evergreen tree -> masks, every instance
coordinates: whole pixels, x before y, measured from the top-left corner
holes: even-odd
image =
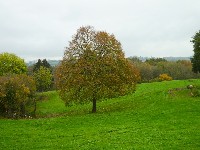
[[[38,59],[37,63],[35,64],[33,68],[33,72],[36,72],[40,67],[41,65],[42,67],[42,63],[41,59]]]
[[[38,59],[37,63],[35,64],[33,68],[33,72],[35,72],[41,68],[39,67],[43,67],[48,68],[52,73],[52,69],[51,66],[46,59],[40,60],[42,59]]]
[[[42,62],[43,67],[45,67],[51,69],[51,66],[46,59],[43,59]]]
[[[200,31],[198,32],[194,35],[192,42],[191,40],[192,44],[193,42],[193,47],[194,49],[193,48],[194,54],[192,59],[191,57],[192,67],[192,71],[195,73],[200,73]]]

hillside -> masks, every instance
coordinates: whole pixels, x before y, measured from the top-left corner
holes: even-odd
[[[75,105],[71,107],[65,107],[63,102],[59,98],[57,92],[49,92],[44,94],[48,97],[44,100],[37,103],[37,117],[41,119],[19,120],[0,120],[0,149],[110,149],[193,149],[200,149],[200,132],[199,128],[200,124],[200,98],[191,97],[190,92],[186,87],[189,84],[200,84],[200,80],[186,80],[184,81],[180,81],[160,82],[140,84],[134,94],[122,97],[102,101],[97,104],[97,114],[91,114],[91,104],[79,105]]]

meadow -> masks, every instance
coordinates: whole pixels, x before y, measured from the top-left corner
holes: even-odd
[[[70,107],[66,107],[64,103],[59,97],[56,91],[47,92],[40,95],[43,98],[37,102],[37,119],[21,119],[17,120],[5,119],[0,119],[0,149],[5,150],[18,149],[22,150],[41,149],[78,149],[96,150],[107,149],[154,149],[175,149],[186,150],[190,149],[195,150],[200,149],[200,97],[191,97],[190,90],[185,87],[190,84],[200,84],[200,80],[177,80],[171,81],[138,84],[136,92],[130,95],[101,101],[97,103],[97,113],[91,113],[92,104],[74,105]]]

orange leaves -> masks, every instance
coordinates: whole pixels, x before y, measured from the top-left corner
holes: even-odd
[[[160,74],[159,76],[159,80],[162,81],[171,81],[172,79],[173,78],[166,74]]]
[[[121,43],[116,39],[114,35],[108,33],[103,31],[95,31],[92,27],[88,26],[86,27],[81,27],[73,37],[73,38],[66,50],[64,56],[63,61],[57,69],[56,74],[56,82],[60,91],[61,98],[67,103],[71,102],[82,102],[91,101],[95,98],[97,100],[104,98],[114,97],[126,94],[135,91],[135,86],[140,77],[138,70],[128,61],[124,58],[124,54],[122,50]]]

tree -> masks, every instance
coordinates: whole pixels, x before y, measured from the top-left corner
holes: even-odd
[[[193,42],[193,47],[194,49],[193,48],[194,54],[192,59],[191,57],[192,67],[192,71],[195,73],[200,73],[200,31],[198,32],[194,35],[192,42],[191,40],[192,44]]]
[[[27,67],[23,59],[22,59],[14,54],[8,53],[4,52],[6,53],[1,53],[0,56],[0,76],[2,76],[6,74],[22,74],[27,72]]]
[[[69,105],[75,103],[79,103],[92,102],[93,104],[92,113],[96,112],[96,101],[101,99],[115,97],[123,95],[134,92],[136,84],[140,77],[139,73],[135,67],[128,60],[124,58],[124,54],[122,50],[121,43],[116,40],[115,36],[102,31],[95,31],[93,27],[89,26],[85,26],[78,29],[76,34],[72,37],[72,41],[69,43],[69,47],[66,48],[63,59],[61,63],[58,67],[56,71],[56,81],[58,89],[59,89],[61,98],[65,101],[66,105]]]
[[[51,69],[51,66],[46,59],[43,59],[42,62],[42,66],[46,67],[47,68]]]
[[[137,67],[139,70],[141,77],[141,81],[144,82],[148,82],[152,80],[157,77],[160,73],[160,70],[155,66],[149,65],[151,64],[145,63],[144,62],[139,64],[138,63]]]
[[[42,62],[41,59],[38,59],[37,63],[34,64],[33,68],[33,72],[35,72],[42,66]]]
[[[44,92],[42,91],[47,91],[50,87],[52,80],[52,76],[51,72],[48,68],[41,66],[33,75],[36,82],[36,85],[37,91]]]
[[[42,59],[38,59],[37,63],[33,66],[33,72],[35,72],[39,69],[40,69],[41,66],[45,67],[49,69],[50,69],[51,72],[51,66],[46,59],[40,60]]]
[[[150,64],[151,65],[155,66],[159,63],[163,62],[167,62],[167,60],[163,58],[149,58],[151,59],[147,59],[145,62]]]

